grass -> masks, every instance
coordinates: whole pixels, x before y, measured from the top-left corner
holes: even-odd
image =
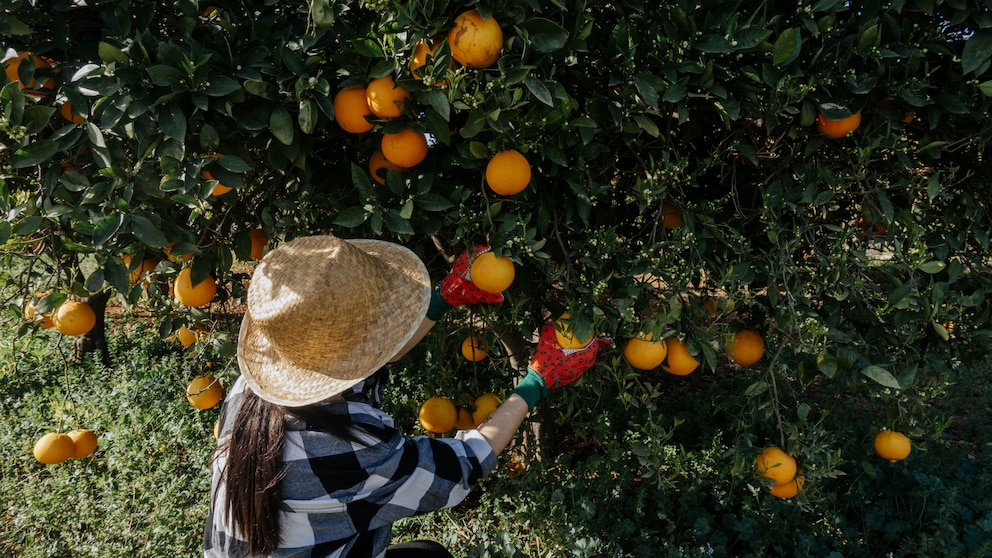
[[[753,370],[728,369],[678,378],[659,372],[632,374],[619,359],[607,360],[580,383],[549,398],[534,419],[544,421],[543,460],[533,446],[515,452],[525,469],[513,471],[505,454],[496,473],[457,508],[402,521],[394,529],[395,539],[431,538],[449,545],[459,557],[534,556],[882,556],[887,554],[949,557],[992,555],[992,434],[970,418],[988,419],[989,370],[955,370],[951,376],[931,377],[912,394],[887,393],[868,384],[800,383],[783,374],[777,414],[772,410],[767,393],[743,397],[755,380]],[[161,339],[151,325],[129,313],[114,313],[110,336],[112,367],[92,361],[70,364],[68,343],[49,331],[20,339],[0,338],[0,515],[0,556],[188,556],[198,554],[209,498],[208,466],[218,409],[197,411],[184,400],[184,383],[208,369],[232,382],[237,373],[208,346],[191,351]],[[419,434],[415,409],[446,380],[422,378],[446,361],[438,353],[454,351],[439,331],[393,378],[389,410],[408,434]],[[790,445],[807,472],[807,488],[798,499],[786,501],[769,496],[750,470],[757,449],[778,438],[778,413],[786,419]],[[89,427],[98,433],[100,446],[92,457],[48,466],[33,461],[30,447],[45,431]],[[893,412],[907,425],[916,445],[909,460],[890,465],[871,452],[871,439]],[[499,391],[499,377],[478,389]]]

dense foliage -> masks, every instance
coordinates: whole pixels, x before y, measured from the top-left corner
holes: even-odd
[[[485,239],[517,264],[505,304],[455,312],[417,356],[433,370],[413,393],[420,397],[505,390],[518,371],[520,350],[542,318],[568,310],[580,338],[592,331],[616,339],[589,377],[541,408],[543,462],[592,443],[601,458],[560,464],[597,478],[639,470],[642,486],[657,483],[659,502],[691,506],[664,488],[681,467],[715,467],[728,494],[759,485],[750,468],[758,447],[782,444],[808,471],[807,503],[840,506],[849,488],[830,484],[855,458],[846,452],[884,426],[905,431],[917,442],[937,441],[946,426],[931,406],[936,388],[970,373],[986,376],[992,333],[989,163],[984,159],[990,128],[992,17],[976,3],[956,0],[758,2],[498,2],[468,5],[441,0],[352,2],[301,0],[43,3],[1,0],[0,31],[7,54],[32,53],[0,90],[0,225],[7,322],[22,337],[39,327],[22,318],[27,302],[46,313],[64,300],[114,292],[118,305],[150,307],[155,329],[165,338],[184,323],[206,327],[219,355],[232,354],[231,328],[218,327],[219,313],[242,300],[255,228],[274,242],[328,230],[347,238],[373,236],[404,243],[422,255],[436,278],[446,272],[452,255]],[[333,102],[338,90],[387,75],[412,94],[400,118],[372,118],[373,130],[358,134],[342,131]],[[681,338],[703,366],[679,385],[662,371],[633,371],[619,355],[624,341],[640,332]],[[484,70],[453,64],[447,34],[457,15],[472,7],[499,22],[505,39],[497,64]],[[426,160],[379,183],[367,167],[383,135],[408,127],[428,134],[430,147]],[[527,189],[510,197],[494,194],[483,177],[490,157],[506,148],[523,152],[534,171]],[[654,540],[739,529],[728,550],[755,530],[716,513],[722,498],[698,502],[699,525],[684,525],[687,508]],[[174,302],[168,285],[183,266],[191,266],[194,283],[209,274],[220,281],[216,304],[194,309]],[[744,327],[761,332],[767,350],[760,363],[744,369],[722,354],[731,333]],[[462,362],[458,348],[468,330],[485,330],[495,350],[478,365]],[[723,440],[701,449],[679,432],[682,421],[708,425],[720,417]],[[861,124],[848,136],[831,138],[815,128],[819,113],[834,120],[859,114]],[[844,394],[856,398],[863,415],[842,428],[827,417]],[[419,41],[439,42],[415,76],[408,67]],[[676,409],[660,405],[671,388],[699,397]],[[906,470],[905,487],[950,480]],[[154,281],[132,280],[151,259]],[[875,512],[846,503],[868,526]],[[865,464],[857,482],[885,475]],[[717,377],[740,389],[707,391]],[[869,500],[868,481],[852,492]],[[856,539],[837,525],[831,536]],[[217,182],[234,191],[213,196]]]

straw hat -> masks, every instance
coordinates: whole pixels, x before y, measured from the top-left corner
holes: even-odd
[[[430,278],[422,261],[406,247],[378,240],[344,240],[327,235],[298,238],[269,252],[254,272],[247,295],[247,310],[242,323],[237,353],[239,365],[249,387],[262,398],[275,404],[296,407],[318,402],[343,392],[383,366],[409,341],[425,316],[430,296]]]

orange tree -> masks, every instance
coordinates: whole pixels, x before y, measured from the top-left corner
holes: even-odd
[[[990,332],[989,164],[984,158],[990,129],[992,40],[985,11],[966,2],[714,2],[453,3],[449,2],[216,1],[55,3],[49,9],[6,0],[0,30],[11,61],[30,51],[47,62],[11,64],[0,92],[0,203],[6,216],[0,230],[9,277],[21,287],[9,310],[18,319],[30,298],[43,313],[65,298],[114,293],[126,305],[146,300],[157,307],[163,335],[211,311],[171,304],[167,283],[187,266],[194,284],[209,276],[219,279],[218,301],[237,300],[244,288],[233,264],[251,257],[250,229],[261,229],[274,241],[330,230],[344,237],[373,236],[401,242],[420,253],[438,278],[452,254],[486,239],[518,268],[507,302],[453,322],[486,324],[506,342],[504,356],[514,356],[543,316],[569,312],[575,335],[679,337],[706,371],[731,369],[724,342],[741,328],[760,332],[766,347],[747,395],[771,400],[767,441],[744,437],[741,444],[799,446],[801,427],[781,413],[779,384],[786,379],[878,387],[908,394],[919,376],[948,373],[988,358]],[[369,132],[349,133],[336,124],[335,93],[386,76],[410,93],[398,118],[368,116]],[[493,65],[452,60],[455,18],[472,8],[501,26],[501,50]],[[409,129],[428,135],[426,159],[373,178],[368,163],[385,136]],[[507,149],[523,154],[533,173],[524,191],[497,195],[484,180],[488,160]],[[128,280],[151,257],[158,283]],[[491,358],[484,361],[510,378],[520,360]],[[649,406],[655,373],[620,390],[641,389]],[[604,350],[603,365],[623,377],[626,363]],[[423,59],[409,70],[419,42]]]

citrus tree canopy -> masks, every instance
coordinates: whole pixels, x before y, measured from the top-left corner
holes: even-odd
[[[148,294],[168,334],[184,314],[207,311],[172,303],[166,287],[187,266],[191,286],[216,277],[219,301],[237,299],[245,287],[231,275],[234,261],[251,259],[251,229],[261,229],[272,243],[319,232],[394,240],[417,250],[438,277],[449,267],[445,257],[486,240],[517,265],[507,304],[492,308],[491,320],[530,333],[546,308],[554,316],[569,311],[575,335],[679,337],[705,370],[730,365],[722,346],[737,330],[754,329],[765,339],[765,365],[788,354],[797,374],[909,388],[919,372],[987,356],[990,333],[990,175],[986,152],[990,131],[992,16],[973,2],[931,0],[889,2],[662,1],[496,2],[465,5],[444,0],[345,2],[325,0],[28,2],[4,0],[0,24],[6,60],[0,99],[0,243],[9,262],[27,263],[20,294],[43,314],[63,300],[111,289],[127,304]],[[532,174],[519,193],[498,195],[485,182],[490,158],[510,149],[524,156]],[[399,116],[377,117],[361,100],[366,85],[385,76],[399,89]],[[487,26],[469,38],[450,31],[469,9]],[[388,143],[392,166],[373,177],[368,160]],[[471,63],[453,61],[453,40]],[[337,92],[351,88],[350,102],[334,103]],[[6,301],[18,318],[24,306]],[[157,281],[133,281],[135,271]]]

